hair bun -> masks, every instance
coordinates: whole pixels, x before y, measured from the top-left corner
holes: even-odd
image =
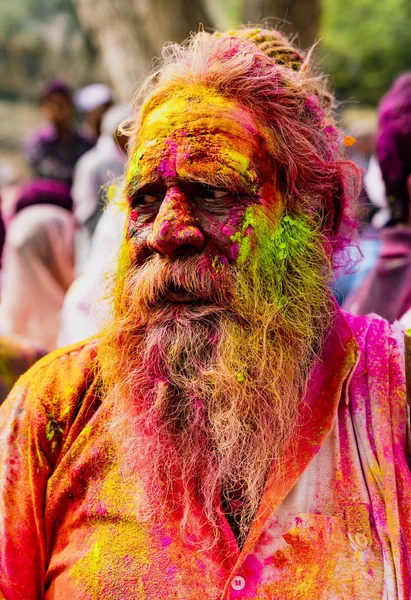
[[[227,31],[220,35],[239,38],[252,40],[263,53],[277,63],[288,67],[295,71],[300,69],[304,61],[304,54],[290,43],[286,36],[281,33],[277,30],[260,28],[251,28],[245,27]]]

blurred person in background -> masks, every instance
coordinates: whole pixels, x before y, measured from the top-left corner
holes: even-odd
[[[57,335],[60,324],[60,313],[66,292],[74,279],[74,219],[71,213],[63,206],[42,203],[42,193],[37,204],[32,196],[26,207],[22,202],[8,227],[3,265],[2,284],[2,295],[0,307],[0,322],[5,333],[23,336],[32,342],[40,344],[50,351],[55,349]]]
[[[358,315],[374,312],[391,321],[398,319],[411,307],[411,213],[410,209],[411,197],[411,72],[400,75],[380,102],[378,124],[377,155],[385,187],[390,217],[389,221],[381,234],[381,245],[377,262],[361,286],[352,292],[343,305],[346,310]]]
[[[95,140],[100,136],[102,120],[106,111],[113,105],[113,94],[110,87],[101,83],[92,83],[76,91],[74,95],[75,105],[83,117],[84,121],[82,129],[87,136]]]
[[[351,160],[359,167],[362,178],[361,192],[358,200],[359,238],[359,246],[351,248],[351,256],[352,266],[349,272],[341,274],[330,286],[338,302],[341,306],[349,294],[360,286],[376,263],[379,254],[380,242],[381,217],[374,220],[374,216],[380,217],[381,207],[386,205],[385,190],[377,160],[375,155],[376,149],[376,139],[375,124],[363,119],[354,122],[350,128],[350,133],[355,140],[355,144],[348,148],[348,154]]]
[[[40,105],[42,113],[47,123],[29,137],[25,146],[26,157],[32,168],[35,178],[52,179],[71,186],[74,166],[79,158],[94,145],[94,141],[80,132],[76,125],[76,113],[71,90],[65,82],[58,80],[47,83],[40,97]]]
[[[57,343],[58,347],[69,345],[96,334],[109,320],[112,315],[110,297],[108,290],[116,269],[116,262],[123,238],[126,219],[126,213],[113,201],[108,206],[98,223],[92,239],[90,251],[82,273],[75,280],[67,292],[61,312],[60,328]]]
[[[1,319],[0,320],[0,404],[4,401],[14,384],[22,374],[28,370],[39,359],[47,353],[40,345],[32,344],[26,340],[18,336],[12,335],[4,335]],[[0,212],[0,269],[1,267],[2,257],[6,234],[4,223]]]
[[[113,263],[119,252],[125,224],[125,213],[119,210],[116,202],[111,202],[103,213],[109,183],[119,178],[123,173],[127,158],[127,143],[130,138],[119,131],[119,125],[132,117],[131,106],[119,105],[110,108],[103,118],[103,126],[101,135],[95,147],[83,156],[76,166],[73,186],[74,214],[81,229],[76,230],[76,273],[79,275],[67,292],[61,314],[61,322],[58,340],[59,348],[96,334],[102,324],[107,321],[110,313],[106,287],[114,267]],[[110,195],[121,196],[123,182],[117,181],[110,189]]]
[[[91,240],[106,203],[108,188],[107,184],[122,175],[127,161],[127,150],[126,146],[129,139],[118,129],[121,123],[131,117],[132,112],[130,107],[126,105],[118,105],[108,109],[103,118],[101,134],[95,146],[81,157],[75,168],[73,184],[71,192],[73,200],[73,211],[78,226],[76,234],[76,273],[80,274],[83,270],[88,257]]]

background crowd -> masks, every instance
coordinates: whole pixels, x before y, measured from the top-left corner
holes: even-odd
[[[114,200],[121,196],[122,176],[127,159],[127,138],[121,129],[132,117],[132,98],[139,75],[149,68],[152,57],[164,40],[180,35],[168,20],[177,18],[180,3],[176,2],[174,17],[164,14],[155,37],[151,29],[144,45],[137,29],[130,40],[129,24],[139,17],[132,2],[120,2],[111,27],[95,18],[93,31],[88,18],[91,2],[83,0],[77,3],[76,26],[81,22],[94,36],[96,47],[106,44],[106,52],[97,52],[87,85],[71,87],[76,77],[67,77],[68,70],[55,68],[54,78],[39,77],[36,95],[36,119],[42,123],[20,141],[22,170],[5,160],[0,167],[1,224],[0,243],[2,250],[0,319],[0,401],[4,398],[16,378],[43,354],[95,334],[109,314],[110,308],[105,296],[124,228],[124,216]],[[317,13],[307,14],[305,23],[298,23],[300,37],[307,47],[318,38],[318,15],[322,11],[327,27],[323,45],[330,50],[325,66],[338,62],[333,74],[338,88],[346,95],[352,92],[367,103],[367,111],[356,103],[356,110],[341,110],[346,136],[341,142],[347,146],[347,154],[362,171],[362,187],[358,206],[359,236],[352,246],[352,263],[329,284],[342,307],[355,314],[377,313],[390,321],[401,319],[407,326],[411,324],[411,72],[406,71],[409,59],[399,53],[392,68],[393,52],[389,52],[390,76],[382,60],[380,81],[373,86],[366,51],[359,51],[367,85],[358,87],[343,74],[350,69],[347,48],[328,35],[337,25],[337,12],[344,9],[336,0],[328,0],[327,7],[316,1]],[[258,2],[246,2],[245,14],[239,14],[237,3],[229,0],[225,15],[206,3],[193,2],[191,7],[198,6],[189,19],[229,23],[229,16],[243,20],[246,13],[261,19]],[[45,0],[33,0],[29,6],[47,8]],[[98,82],[99,66],[105,60],[103,83]],[[137,52],[142,59],[138,67],[130,62]],[[0,87],[0,95],[10,88],[5,80]],[[382,54],[375,37],[375,56]],[[363,0],[354,4],[365,9],[367,2]],[[120,5],[129,10],[127,19],[121,11]],[[107,37],[107,30],[120,34]],[[107,198],[114,199],[106,210]],[[289,25],[286,20],[282,26],[286,31]],[[55,7],[48,12],[55,17]]]

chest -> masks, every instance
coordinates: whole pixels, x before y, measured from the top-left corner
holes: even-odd
[[[49,565],[46,578],[46,600],[71,598],[88,599],[109,598],[115,600],[157,600],[161,598],[188,600],[226,600],[230,598],[261,600],[330,600],[396,598],[392,560],[381,537],[384,533],[374,525],[373,502],[364,471],[366,467],[350,423],[338,418],[331,434],[274,513],[260,516],[252,529],[253,543],[245,546],[241,553],[233,547],[234,539],[226,522],[221,543],[214,550],[201,549],[181,539],[178,520],[172,519],[165,527],[143,518],[144,494],[137,474],[124,469],[120,456],[100,442],[85,454],[80,446],[73,449],[70,466],[65,465],[50,489],[47,506],[47,530],[49,550]],[[201,523],[193,532],[193,541],[201,541]]]

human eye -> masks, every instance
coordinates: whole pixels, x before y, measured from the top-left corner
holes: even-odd
[[[225,198],[228,198],[231,194],[229,190],[209,187],[205,187],[201,192],[200,195],[202,198],[214,200],[221,200]]]
[[[153,193],[148,193],[144,194],[137,194],[133,197],[132,202],[133,206],[138,206],[142,207],[146,206],[149,207],[154,205],[157,203],[162,201],[162,195]]]

